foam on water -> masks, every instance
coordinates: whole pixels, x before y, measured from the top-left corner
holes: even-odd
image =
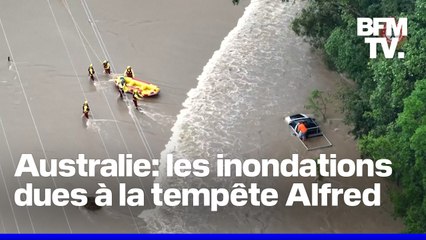
[[[213,161],[219,153],[235,158],[255,158],[260,156],[262,146],[267,143],[263,131],[270,131],[267,136],[276,136],[278,131],[268,130],[264,126],[270,124],[280,124],[283,114],[292,111],[291,107],[282,106],[282,99],[286,97],[286,104],[301,100],[292,93],[302,79],[310,79],[308,67],[302,65],[307,59],[308,55],[303,54],[306,47],[299,38],[295,37],[290,27],[291,20],[303,5],[298,1],[294,4],[277,0],[252,0],[237,25],[223,41],[220,47],[208,62],[199,78],[197,87],[189,91],[188,96],[173,128],[171,138],[161,155],[160,176],[155,181],[160,183],[164,188],[230,186],[232,179],[204,178],[166,178],[165,173],[165,155],[171,153],[177,158],[184,158],[192,160],[201,158]],[[140,217],[146,221],[149,230],[153,232],[229,232],[233,231],[250,232],[262,232],[266,226],[257,215],[263,213],[233,208],[211,214],[208,209],[201,208],[165,207],[158,207],[141,213]],[[215,170],[212,166],[210,176],[214,176]],[[252,220],[247,220],[250,214]]]

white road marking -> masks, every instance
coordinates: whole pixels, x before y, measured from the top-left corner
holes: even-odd
[[[19,82],[30,114],[36,133],[44,155],[45,159],[48,159],[47,156],[44,145],[41,138],[32,110],[24,87],[17,66],[13,60],[12,65],[14,65]],[[15,60],[16,59],[13,55],[11,47],[9,43],[3,23],[0,17],[0,23],[10,54],[11,58]],[[70,232],[72,233],[72,231],[68,217],[64,207],[62,207],[63,212]],[[53,177],[51,178],[54,184],[55,188],[57,188],[57,186],[56,182]]]
[[[6,143],[8,151],[9,151],[10,158],[14,169],[16,169],[16,165],[14,161],[14,159],[9,142],[7,136],[4,125],[1,118],[0,119],[0,123],[2,130],[3,134],[5,138]],[[35,230],[31,215],[29,209],[27,205],[26,207],[27,213],[29,217],[30,222],[33,233],[35,233]],[[17,178],[19,187],[21,188],[22,186],[20,179],[21,178]]]

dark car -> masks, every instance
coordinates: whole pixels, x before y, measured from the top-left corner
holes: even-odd
[[[321,137],[321,138],[314,141],[303,141],[299,138],[300,141],[308,151],[325,148],[333,146],[329,139],[325,135],[321,130],[318,124],[315,119],[310,117],[305,114],[300,113],[285,117],[285,120],[291,130],[293,135],[298,136],[297,127],[300,122],[304,122],[308,130],[306,134],[306,138]]]
[[[307,138],[311,137],[322,136],[323,134],[319,126],[315,120],[314,118],[309,117],[305,114],[298,113],[300,114],[296,114],[286,117],[285,119],[290,128],[292,129],[293,133],[297,135],[296,126],[297,128],[298,123],[303,122],[304,122],[308,130],[307,133]]]

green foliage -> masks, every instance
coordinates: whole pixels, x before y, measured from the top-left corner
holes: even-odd
[[[323,121],[327,120],[326,119],[327,113],[327,103],[330,101],[329,96],[325,96],[324,92],[317,90],[313,90],[310,95],[308,99],[308,103],[309,104],[305,105],[305,109],[312,110],[315,115],[317,115],[321,116]]]
[[[326,60],[333,68],[354,80],[357,86],[340,93],[340,98],[344,105],[345,120],[353,126],[353,134],[360,139],[359,146],[363,155],[376,159],[385,158],[393,160],[393,178],[400,188],[392,194],[396,214],[402,217],[406,225],[406,232],[426,232],[426,71],[426,0],[311,0],[306,9],[293,21],[293,28],[297,34],[307,37],[313,46],[324,51]],[[369,59],[368,46],[364,43],[362,38],[356,36],[356,17],[399,17],[408,17],[409,36],[401,46],[401,50],[405,51],[405,59],[384,59],[383,54],[379,54],[377,59]],[[319,107],[319,102],[314,102],[313,94],[310,99],[310,104]]]
[[[359,70],[367,68],[369,52],[368,46],[363,42],[362,38],[357,37],[356,29],[356,19],[348,15],[342,15],[345,23],[345,28],[341,27],[336,27],[331,33],[324,46],[326,54],[332,61],[338,71],[345,73],[351,78],[357,81],[366,77],[370,73]]]
[[[313,1],[307,8],[302,10],[302,17],[295,19],[292,23],[292,29],[299,35],[307,36],[313,46],[317,48],[321,48],[324,44],[326,40],[335,27],[341,23],[341,19],[339,14],[340,10],[332,1]]]
[[[394,178],[402,188],[402,190],[393,194],[393,200],[395,204],[396,213],[404,219],[408,232],[426,232],[425,215],[418,212],[426,213],[426,161],[426,79],[417,81],[414,89],[409,97],[404,100],[403,112],[400,114],[394,124],[389,125],[388,132],[384,136],[375,137],[371,134],[363,138],[360,142],[360,148],[363,153],[376,159],[381,158],[393,159]]]

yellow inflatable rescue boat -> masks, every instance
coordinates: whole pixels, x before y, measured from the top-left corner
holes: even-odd
[[[143,97],[155,96],[156,95],[160,92],[160,88],[157,86],[151,83],[146,82],[138,79],[127,77],[121,76],[117,76],[114,80],[115,85],[118,87],[122,85],[123,85],[123,90],[126,94],[128,92],[133,93],[135,90],[140,92]],[[123,81],[124,78],[124,83]]]

